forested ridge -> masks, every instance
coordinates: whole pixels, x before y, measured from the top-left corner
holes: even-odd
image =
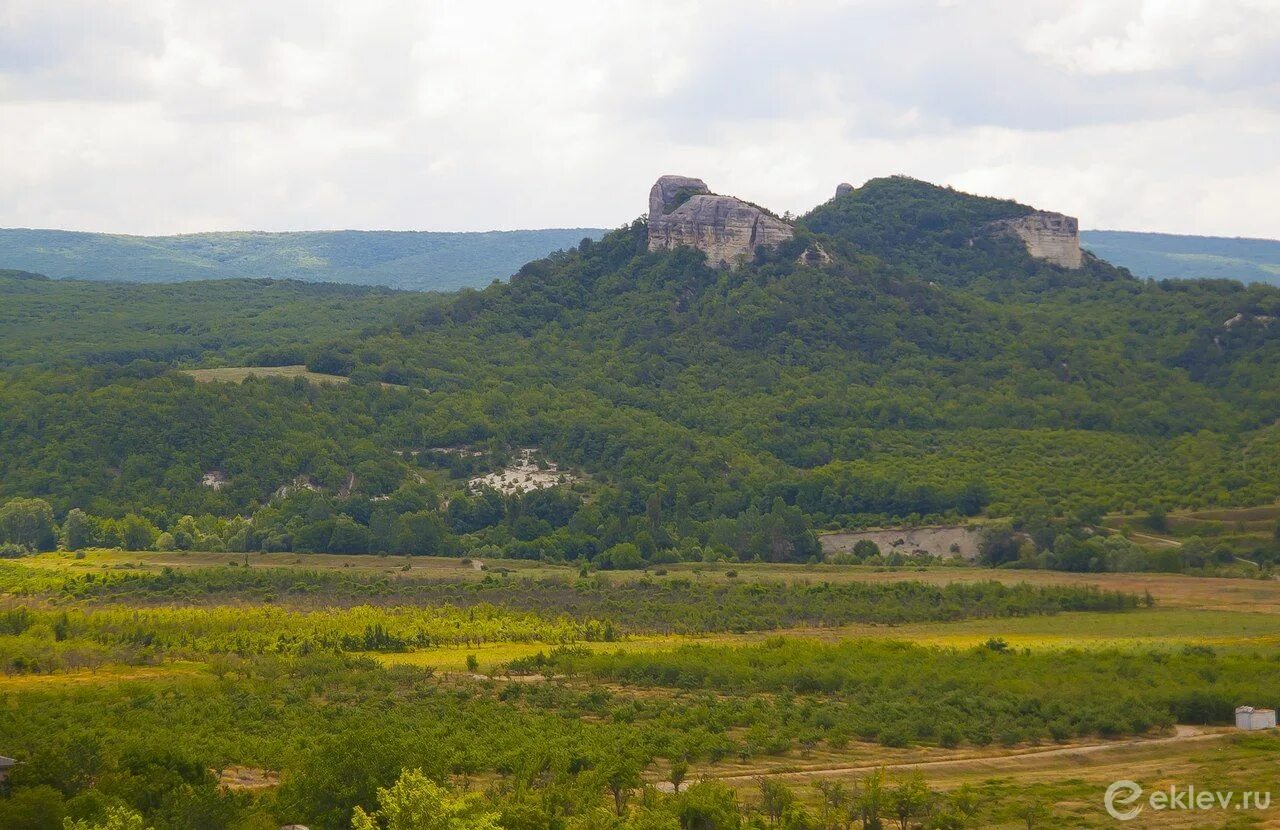
[[[107,287],[0,275],[0,290],[13,299],[0,330],[6,369],[0,381],[0,497],[45,499],[59,525],[74,507],[89,514],[85,543],[124,543],[121,522],[134,515],[134,541],[289,550],[395,550],[597,560],[606,567],[708,555],[804,560],[817,554],[812,528],[923,519],[1267,502],[1280,495],[1279,379],[1280,290],[1225,281],[1144,281],[1091,256],[1074,272],[1031,259],[1016,241],[979,234],[984,223],[1031,210],[902,178],[875,180],[800,217],[795,239],[731,272],[709,269],[698,251],[647,252],[644,220],[523,267],[510,282],[444,296],[269,282]],[[466,487],[467,478],[504,466],[522,446],[576,474],[556,495],[503,496]],[[273,379],[199,385],[174,369],[198,366],[298,364],[352,381],[342,386]],[[800,255],[816,244],[832,261],[816,266]],[[222,488],[201,485],[211,469],[227,477]],[[282,496],[279,489],[301,476],[310,486]]]

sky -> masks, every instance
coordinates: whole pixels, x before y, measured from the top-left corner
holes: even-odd
[[[0,0],[0,225],[151,234],[219,230],[386,229],[453,230],[619,226],[643,213],[652,180],[667,172],[701,177],[713,188],[783,211],[803,212],[831,196],[837,183],[900,173],[1079,216],[1082,227],[1280,238],[1280,0],[932,0],[789,0],[499,1],[365,0]]]

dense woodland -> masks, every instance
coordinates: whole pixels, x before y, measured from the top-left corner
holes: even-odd
[[[588,561],[609,569],[702,558],[803,562],[819,554],[815,529],[986,516],[1022,523],[1056,521],[1082,537],[1081,513],[1267,503],[1280,496],[1280,325],[1280,289],[1221,281],[1142,281],[1092,256],[1075,272],[1030,259],[1015,242],[979,235],[983,223],[1030,210],[902,178],[878,179],[799,218],[797,239],[735,271],[710,270],[696,250],[647,253],[643,220],[525,267],[508,283],[441,296],[264,281],[125,286],[54,282],[16,273],[1,277],[0,499],[42,499],[54,523],[31,539],[10,534],[8,551],[50,544],[186,549],[436,553]],[[523,447],[573,473],[573,484],[521,497],[468,486],[469,478],[502,468]],[[351,383],[259,378],[236,383],[197,383],[179,371],[192,366],[301,364]],[[829,265],[800,264],[798,255],[814,241],[833,256]],[[210,470],[225,475],[225,487],[201,484]],[[1249,553],[1271,562],[1273,545]],[[1054,564],[1047,539],[1038,561]]]

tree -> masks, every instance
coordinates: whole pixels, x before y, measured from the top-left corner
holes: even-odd
[[[1038,800],[1032,800],[1015,807],[1016,814],[1025,824],[1026,830],[1034,830],[1045,820],[1051,818],[1052,812],[1046,804]]]
[[[448,545],[444,523],[437,511],[428,509],[402,515],[397,521],[394,537],[395,552],[418,555],[440,555],[448,553]]]
[[[642,782],[640,772],[646,764],[639,759],[628,756],[622,752],[615,752],[603,768],[605,784],[614,800],[616,816],[622,817],[627,800],[633,790],[641,786]]]
[[[1148,528],[1157,532],[1165,532],[1168,528],[1167,514],[1165,508],[1161,505],[1157,504],[1152,507],[1143,521],[1143,524]]]
[[[34,786],[16,787],[11,794],[0,798],[0,827],[15,830],[41,830],[58,827],[64,819],[66,810],[64,795],[48,783]]]
[[[501,830],[497,813],[487,811],[477,795],[454,796],[447,790],[429,779],[418,769],[403,771],[396,783],[391,788],[379,788],[377,792],[378,809],[372,815],[357,805],[352,818],[352,830]]]
[[[365,553],[370,552],[371,537],[368,528],[358,523],[349,516],[343,515],[334,520],[332,531],[327,547],[329,552],[336,553]]]
[[[953,791],[946,797],[944,805],[931,816],[929,826],[941,830],[961,830],[971,826],[979,805],[978,795],[971,785],[965,784]]]
[[[907,830],[911,819],[924,814],[929,804],[931,793],[919,772],[915,772],[891,791],[889,797],[890,808],[898,821],[900,830]]]
[[[830,830],[843,830],[850,825],[850,793],[843,782],[831,779],[819,779],[815,784],[823,798],[823,816],[824,826]]]
[[[657,809],[642,809],[633,812],[627,819],[624,825],[625,830],[683,830],[677,818],[664,811]]]
[[[874,541],[870,539],[861,539],[856,542],[852,549],[852,554],[861,560],[880,555],[881,550],[878,544]]]
[[[66,549],[75,551],[93,544],[93,522],[84,511],[78,508],[73,508],[68,513],[63,524],[63,544]]]
[[[681,756],[672,759],[669,774],[669,780],[673,787],[673,792],[679,794],[681,785],[687,776],[689,766],[689,762],[686,756]]]
[[[119,521],[119,532],[125,549],[137,551],[150,550],[154,545],[159,535],[158,529],[150,522],[137,514],[131,513]]]
[[[0,541],[26,546],[36,550],[50,550],[56,545],[55,528],[52,508],[45,500],[36,498],[28,499],[12,499],[0,507]]]
[[[983,532],[979,545],[979,560],[982,564],[994,567],[1017,560],[1019,556],[1019,542],[1017,534],[1008,526],[988,526]]]
[[[758,783],[761,799],[761,810],[768,818],[771,825],[776,824],[786,810],[795,803],[795,794],[785,783],[769,777],[759,777]]]
[[[738,806],[736,793],[733,789],[723,784],[711,782],[695,783],[677,796],[676,811],[681,827],[685,830],[737,830],[741,824],[741,816]]]
[[[881,815],[887,799],[884,780],[885,775],[883,769],[879,769],[867,776],[863,783],[862,791],[858,799],[858,809],[864,830],[880,830],[883,826]]]
[[[628,542],[615,545],[601,553],[596,561],[601,568],[621,570],[628,569],[638,569],[644,566],[644,561],[637,546]]]
[[[64,818],[63,825],[64,830],[147,830],[143,817],[136,812],[125,807],[109,807],[101,821],[93,822],[83,819],[76,821]]]

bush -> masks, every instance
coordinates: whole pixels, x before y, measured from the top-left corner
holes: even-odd
[[[0,542],[0,558],[16,558],[31,555],[35,552],[31,547],[10,542]]]

